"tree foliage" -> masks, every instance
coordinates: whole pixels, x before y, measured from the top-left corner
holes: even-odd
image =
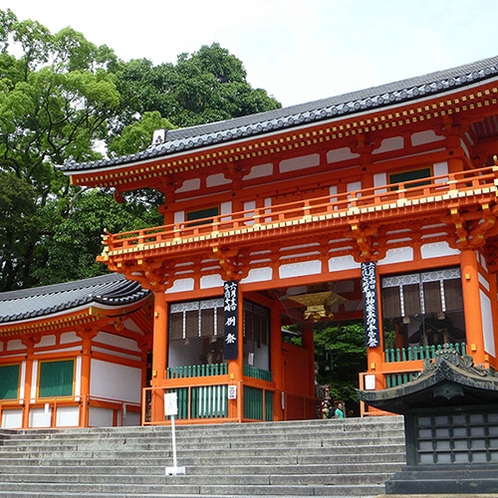
[[[330,385],[330,391],[332,399],[346,401],[346,406],[355,407],[358,401],[355,389],[358,385],[358,373],[366,370],[366,351],[363,321],[355,321],[351,322],[340,322],[320,323],[316,324],[314,329],[315,357],[320,367],[317,376],[318,384]]]
[[[135,60],[124,66],[118,73],[118,88],[126,99],[126,113],[135,112],[142,114],[146,111],[157,111],[175,126],[180,127],[192,126],[246,115],[278,108],[280,104],[263,89],[253,89],[247,81],[247,75],[241,61],[215,42],[210,46],[202,46],[200,50],[191,54],[179,54],[176,65],[169,63],[154,66],[147,59]]]
[[[125,204],[117,205],[109,191],[87,191],[71,186],[58,167],[68,160],[87,161],[101,158],[103,154],[120,155],[137,152],[150,145],[154,129],[194,125],[279,107],[278,102],[261,89],[254,89],[248,84],[242,62],[217,44],[203,47],[193,54],[180,54],[176,64],[153,65],[147,58],[126,62],[119,60],[110,47],[94,45],[80,33],[68,27],[54,34],[38,22],[31,20],[20,21],[11,10],[0,10],[0,250],[0,291],[89,277],[104,272],[105,268],[95,263],[95,257],[101,251],[100,236],[104,228],[119,232],[163,222],[151,204],[155,198],[142,192],[126,196]]]

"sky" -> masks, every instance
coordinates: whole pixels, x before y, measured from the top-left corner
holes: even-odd
[[[0,10],[10,8],[20,20],[30,19],[38,21],[54,33],[67,26],[83,33],[87,39],[97,45],[107,44],[123,60],[146,58],[157,64],[175,62],[179,54],[196,52],[201,46],[217,42],[243,62],[249,83],[255,88],[263,88],[285,106],[308,102],[453,67],[498,55],[498,1],[493,0],[162,0],[123,1],[107,0],[87,0],[76,2],[65,0],[0,0]]]

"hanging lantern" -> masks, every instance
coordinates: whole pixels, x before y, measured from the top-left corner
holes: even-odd
[[[305,320],[309,320],[313,322],[317,322],[321,320],[332,320],[334,315],[332,308],[337,305],[342,304],[347,301],[347,299],[331,291],[303,294],[292,296],[288,296],[288,299],[292,300],[306,307],[303,314]]]

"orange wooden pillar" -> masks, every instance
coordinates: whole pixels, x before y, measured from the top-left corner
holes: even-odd
[[[472,356],[475,364],[484,364],[485,360],[484,341],[482,320],[479,283],[478,264],[476,251],[472,249],[463,249],[461,253],[462,292],[463,296],[467,345],[467,353]]]
[[[283,420],[282,396],[283,390],[283,374],[282,341],[281,306],[277,301],[272,307],[271,311],[270,334],[270,366],[272,374],[272,378],[275,385],[275,390],[273,402],[273,412],[274,420],[277,421]]]
[[[167,351],[167,328],[168,306],[165,295],[163,291],[156,291],[154,298],[153,344],[152,357],[152,376],[151,385],[152,389],[151,402],[151,423],[164,421],[164,393],[163,389],[166,379],[166,369],[167,361],[166,357]]]
[[[91,362],[91,352],[92,340],[98,332],[91,329],[84,329],[78,336],[82,339],[81,358],[81,396],[79,416],[79,427],[88,427],[89,423],[90,388]]]
[[[362,264],[362,290],[365,319],[367,354],[367,374],[375,376],[375,389],[380,390],[386,388],[385,378],[383,372],[384,358],[382,317],[380,311],[382,307],[381,302],[381,284],[376,269],[376,264],[370,261],[364,261]],[[378,338],[368,338],[368,324],[373,322],[373,329],[377,328]]]
[[[22,423],[22,428],[29,428],[30,407],[31,399],[35,397],[36,391],[36,386],[32,385],[33,373],[34,351],[34,346],[39,339],[35,339],[34,337],[26,337],[21,340],[26,347],[25,373],[24,386],[23,406]]]

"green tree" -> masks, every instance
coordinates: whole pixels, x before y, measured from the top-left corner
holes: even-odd
[[[8,173],[0,171],[0,289],[12,289],[16,281],[20,281],[28,286],[32,283],[31,272],[33,261],[36,257],[37,242],[40,236],[40,227],[37,209],[37,195],[35,189],[24,180]]]
[[[278,107],[278,103],[263,90],[251,88],[241,61],[217,44],[202,48],[192,55],[180,54],[177,64],[154,65],[145,59],[127,62],[120,61],[108,46],[95,46],[80,33],[68,27],[54,34],[35,20],[19,21],[11,10],[0,10],[0,174],[10,175],[2,190],[4,219],[0,223],[2,233],[0,261],[0,291],[91,276],[106,270],[94,261],[100,250],[102,228],[118,232],[163,223],[155,209],[162,196],[142,190],[124,195],[126,202],[117,206],[108,192],[87,192],[70,185],[58,167],[68,160],[81,162],[100,159],[103,153],[118,155],[135,153],[149,146],[155,129],[198,124]],[[26,203],[15,202],[15,182],[19,182],[19,192],[24,192]],[[29,206],[32,225],[25,220]],[[17,220],[16,230],[12,231],[13,220]]]
[[[92,147],[96,140],[105,138],[107,131],[107,121],[115,115],[120,103],[120,96],[114,83],[115,76],[106,69],[116,60],[107,47],[99,48],[89,42],[79,33],[67,28],[54,35],[36,21],[18,21],[10,10],[0,13],[0,173],[16,178],[25,191],[30,186],[28,198],[35,209],[29,216],[37,223],[29,227],[23,221],[26,205],[16,202],[10,204],[7,219],[18,221],[17,230],[22,230],[21,235],[4,240],[2,251],[2,274],[0,290],[36,285],[37,268],[47,263],[46,243],[55,229],[54,223],[63,215],[64,202],[55,202],[56,199],[70,198],[78,192],[69,186],[67,180],[56,167],[70,157],[84,161],[101,157]],[[21,52],[18,58],[13,54]]]
[[[180,127],[193,126],[270,110],[281,107],[280,103],[261,89],[253,89],[247,81],[247,74],[242,62],[216,42],[209,46],[205,45],[192,54],[183,53],[178,56],[176,65],[169,63],[153,66],[151,62],[145,59],[131,61],[119,71],[117,84],[126,104],[123,114],[123,122],[127,124],[135,111],[141,115],[146,111],[157,111],[174,125]]]
[[[353,321],[351,322],[340,322],[320,323],[316,324],[314,330],[315,356],[319,366],[317,380],[318,384],[330,385],[332,399],[344,401],[349,408],[357,408],[358,400],[355,389],[358,385],[358,373],[366,370],[366,351],[363,321]]]
[[[71,199],[65,209],[47,209],[44,214],[48,216],[53,216],[54,212],[60,212],[59,218],[53,225],[49,236],[45,238],[44,247],[47,264],[38,266],[33,271],[35,277],[41,284],[49,284],[90,277],[102,274],[107,272],[107,268],[96,261],[96,256],[102,252],[102,235],[107,229],[111,232],[126,231],[151,226],[156,226],[162,223],[162,219],[156,210],[150,210],[145,202],[132,198],[130,202],[120,203],[116,202],[111,192],[97,189],[81,190],[79,195]]]

